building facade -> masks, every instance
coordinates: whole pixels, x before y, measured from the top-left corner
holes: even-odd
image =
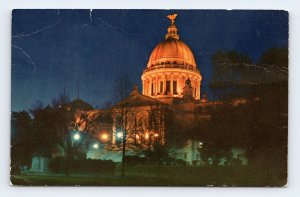
[[[122,143],[125,141],[126,155],[134,155],[143,156],[145,150],[153,149],[153,145],[157,142],[163,146],[168,139],[167,133],[168,123],[169,114],[173,114],[172,120],[184,132],[190,128],[196,123],[210,121],[211,117],[212,111],[221,107],[223,103],[220,101],[209,101],[205,95],[201,95],[201,87],[202,75],[197,65],[191,48],[181,40],[175,22],[177,14],[173,14],[168,16],[170,20],[170,25],[167,29],[167,33],[163,41],[158,44],[153,50],[150,56],[147,64],[141,76],[142,84],[142,90],[140,93],[137,86],[134,87],[130,95],[125,99],[118,103],[109,110],[112,118],[111,129],[106,129],[109,137],[106,140],[107,146],[99,149],[92,146],[88,151],[87,158],[96,159],[110,159],[117,162],[121,161]],[[194,139],[189,139],[181,146],[169,146],[169,155],[175,159],[179,159],[183,160],[189,164],[203,164],[201,157],[201,149],[204,142]],[[244,153],[242,149],[241,153],[235,151],[236,156]],[[100,136],[101,133],[96,135]]]

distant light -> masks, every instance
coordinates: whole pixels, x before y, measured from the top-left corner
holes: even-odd
[[[139,139],[139,135],[137,133],[136,135],[136,139]]]
[[[201,148],[203,147],[203,142],[201,141],[199,142],[198,143],[198,147]]]
[[[159,136],[156,132],[154,135],[154,137],[158,137]]]
[[[97,143],[93,144],[93,148],[96,149],[100,148],[99,147],[99,145],[100,144]]]
[[[117,134],[117,138],[122,138],[123,137],[123,133],[122,132],[118,132]]]
[[[145,139],[149,139],[149,134],[147,133],[145,133]]]
[[[75,139],[73,140],[79,140],[81,137],[79,133],[75,133],[77,134],[74,134],[73,138]]]
[[[103,140],[107,140],[108,139],[108,135],[104,133],[104,134],[101,135],[101,139]]]

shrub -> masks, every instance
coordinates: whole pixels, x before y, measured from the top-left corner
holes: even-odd
[[[185,163],[187,162],[181,159],[177,159],[175,160],[176,164],[177,165],[186,166],[187,163]]]
[[[64,157],[59,156],[61,157],[56,157],[51,159],[49,163],[49,169],[54,172],[57,173],[62,173],[64,170],[66,163],[66,158]]]
[[[196,165],[200,162],[197,160],[193,160],[192,163],[192,165]]]
[[[162,159],[163,163],[163,164],[167,165],[171,165],[175,164],[175,159],[171,157],[165,157]]]
[[[149,159],[145,158],[143,158],[136,156],[125,156],[125,164],[128,165],[132,166],[135,165],[139,164],[143,164],[147,163]]]
[[[109,160],[101,160],[81,159],[74,159],[70,165],[69,167],[70,169],[68,170],[78,173],[90,173],[99,174],[110,173],[114,172],[115,167],[115,163],[113,161]],[[50,170],[56,173],[63,173],[66,166],[66,158],[64,157],[57,157],[52,159],[51,160],[49,166]]]

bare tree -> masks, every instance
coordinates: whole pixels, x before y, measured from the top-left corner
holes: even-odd
[[[70,98],[64,94],[60,93],[62,94],[59,94],[59,96],[52,99],[51,104],[51,106],[54,108],[58,108],[63,106],[61,105],[65,105],[65,104],[70,102]]]
[[[131,89],[133,86],[133,84],[128,73],[124,71],[123,73],[118,76],[114,82],[113,87],[113,96],[112,100],[114,104],[115,104],[119,102],[122,104],[117,104],[118,107],[117,110],[114,110],[114,113],[117,113],[119,117],[118,118],[118,123],[116,124],[120,125],[122,132],[122,171],[121,175],[122,179],[124,177],[125,165],[125,160],[126,144],[128,136],[127,135],[127,124],[129,111],[128,100],[124,99],[130,94]]]

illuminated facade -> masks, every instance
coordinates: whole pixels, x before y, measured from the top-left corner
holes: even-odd
[[[191,93],[195,100],[199,100],[201,95],[200,93],[200,89],[202,77],[200,72],[197,68],[197,66],[192,52],[188,45],[185,44],[179,37],[177,28],[175,24],[175,21],[177,14],[167,16],[171,21],[171,22],[164,40],[155,47],[151,54],[146,68],[143,73],[141,77],[142,81],[143,89],[142,93],[147,96],[158,99],[171,105],[173,98],[182,98],[184,94],[184,90],[186,80],[189,79],[191,84],[192,89]]]
[[[92,149],[88,154],[88,158],[95,159],[110,159],[117,162],[121,162],[122,141],[125,134],[126,142],[126,155],[141,155],[143,151],[153,147],[154,142],[158,142],[163,145],[166,141],[166,118],[165,114],[173,113],[173,120],[179,128],[182,128],[180,132],[184,132],[193,126],[197,122],[210,121],[212,110],[222,106],[223,102],[219,101],[208,101],[206,95],[201,95],[201,86],[202,76],[198,68],[191,49],[180,39],[175,22],[177,14],[167,16],[171,22],[164,40],[157,45],[153,50],[151,54],[146,67],[143,72],[141,77],[142,83],[142,92],[140,93],[136,85],[128,98],[121,101],[110,109],[112,118],[110,142],[107,150],[96,150]],[[183,147],[171,148],[172,152],[170,155],[176,159],[182,159],[191,165],[194,160],[201,164],[201,156],[199,150],[199,144],[204,143],[190,138]],[[97,156],[98,152],[100,156]]]
[[[121,143],[125,133],[126,137],[126,151],[129,155],[134,153],[138,154],[143,150],[151,149],[154,142],[158,142],[163,145],[166,140],[166,135],[165,114],[170,112],[174,114],[174,121],[183,128],[187,129],[197,121],[202,120],[206,121],[210,119],[208,108],[219,103],[217,102],[208,102],[204,94],[201,99],[200,89],[202,76],[198,68],[191,49],[187,44],[180,40],[175,22],[177,14],[167,16],[171,21],[164,40],[155,47],[151,54],[146,67],[143,72],[141,77],[142,83],[142,92],[140,93],[136,85],[131,94],[125,99],[114,106],[111,111],[113,120],[110,149],[119,150],[122,148]],[[180,148],[172,151],[177,158],[181,157],[189,163],[200,158],[197,148],[197,141],[189,141],[187,147]],[[115,161],[120,161],[120,156],[110,153],[102,155],[101,159],[111,159]],[[200,108],[199,113],[194,113]]]
[[[176,113],[176,118],[186,126],[199,118],[194,115],[195,106],[204,105],[205,99],[200,102],[200,89],[202,77],[197,67],[192,51],[184,42],[180,40],[175,22],[177,14],[167,16],[171,22],[164,40],[155,47],[151,54],[146,67],[141,76],[143,87],[141,94],[136,86],[133,90],[130,96],[116,105],[112,109],[113,115],[112,144],[116,144],[121,130],[126,130],[128,133],[128,141],[142,144],[151,145],[151,141],[159,140],[163,144],[165,140],[165,131],[163,117],[160,117],[160,122],[154,121],[151,117],[155,112],[157,117],[162,115],[165,110],[185,111],[184,118],[181,113]],[[126,120],[125,125],[119,125],[123,116]],[[201,113],[202,117],[208,118],[207,114]],[[156,127],[152,125],[161,125]]]

